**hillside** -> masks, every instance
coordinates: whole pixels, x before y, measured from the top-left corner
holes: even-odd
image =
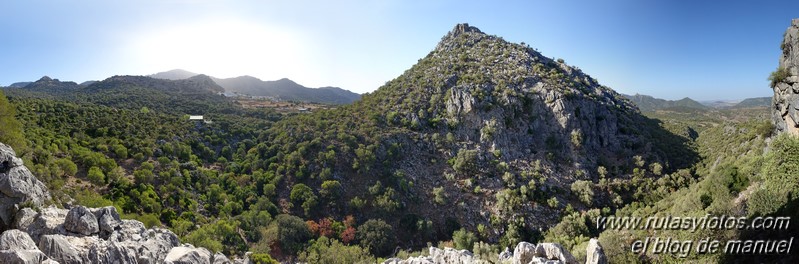
[[[288,101],[303,101],[319,103],[336,104],[349,104],[359,99],[360,95],[340,88],[334,87],[309,88],[298,84],[291,80],[285,78],[273,81],[263,81],[257,78],[249,76],[242,76],[238,77],[223,79],[215,78],[214,80],[228,92],[258,96],[266,96]]]
[[[709,109],[709,107],[687,97],[679,100],[675,100],[675,101],[656,98],[646,95],[634,94],[636,95],[623,95],[630,100],[643,112],[651,112],[659,110],[691,111]]]
[[[176,69],[168,71],[162,72],[161,72],[149,75],[147,76],[149,77],[159,79],[174,80],[178,80],[187,79],[195,76],[199,74],[180,69]]]
[[[336,87],[308,88],[286,78],[273,81],[263,81],[257,78],[249,76],[241,76],[232,78],[219,78],[211,77],[216,83],[223,87],[225,92],[256,96],[263,96],[285,101],[295,101],[328,104],[349,104],[359,99],[361,95]],[[198,75],[198,74],[179,69],[149,75],[149,77],[161,79],[176,80],[180,80],[189,78]]]
[[[382,218],[401,230],[400,244],[411,245],[447,236],[461,226],[489,241],[505,244],[542,235],[529,230],[546,230],[558,222],[565,208],[615,207],[633,197],[633,193],[613,188],[602,188],[594,184],[601,178],[615,179],[618,188],[638,188],[637,181],[628,181],[634,172],[654,176],[689,164],[695,157],[682,138],[663,130],[654,122],[640,115],[635,107],[620,95],[573,67],[542,55],[527,46],[510,43],[462,23],[448,33],[432,51],[403,74],[352,105],[311,115],[286,119],[273,125],[270,140],[275,146],[258,150],[266,155],[276,157],[278,173],[286,176],[278,186],[278,196],[286,197],[302,186],[324,191],[326,181],[334,180],[341,183],[340,198],[311,204],[298,200],[303,206],[290,208],[296,214],[316,217],[316,207],[333,214],[352,213],[371,218]],[[430,221],[435,228],[430,230],[406,226],[406,221]],[[679,155],[685,160],[669,159]],[[655,167],[656,175],[646,168]]]
[[[10,96],[33,97],[66,100],[77,102],[90,102],[96,104],[137,110],[144,107],[155,110],[173,113],[188,114],[199,114],[215,112],[230,112],[233,104],[218,93],[224,90],[209,77],[204,75],[198,75],[188,79],[172,81],[141,76],[114,76],[98,82],[93,82],[86,86],[82,86],[72,82],[62,82],[56,79],[45,77],[22,88],[10,88],[5,92]]]
[[[772,97],[759,97],[757,98],[747,98],[731,107],[734,108],[744,108],[765,107],[770,107],[772,103]]]

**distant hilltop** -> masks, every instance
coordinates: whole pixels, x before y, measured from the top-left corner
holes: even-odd
[[[361,95],[338,87],[328,87],[312,88],[306,87],[286,78],[273,81],[264,81],[252,76],[241,76],[232,78],[221,78],[211,77],[216,83],[223,87],[226,93],[232,93],[267,97],[287,101],[296,101],[311,102],[327,104],[349,104],[361,98]],[[149,75],[149,77],[161,79],[176,80],[186,79],[200,74],[179,69]]]

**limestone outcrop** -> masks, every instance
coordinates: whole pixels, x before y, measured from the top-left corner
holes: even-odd
[[[49,192],[44,184],[37,179],[23,164],[22,160],[16,156],[16,154],[12,148],[0,142],[0,230],[8,229],[17,211],[24,205],[41,206],[51,199]]]
[[[786,132],[795,135],[799,135],[799,19],[793,19],[790,26],[785,32],[783,41],[781,44],[782,53],[779,59],[779,65],[777,69],[771,76],[771,85],[774,91],[774,95],[772,101],[773,106],[772,113],[772,119],[778,133],[782,133]]]
[[[501,263],[524,264],[537,264],[541,263],[554,264],[578,264],[577,259],[568,251],[563,248],[560,244],[552,243],[539,243],[538,245],[526,242],[519,242],[511,254],[508,248],[496,257]],[[389,259],[383,262],[383,264],[471,264],[494,263],[488,260],[481,259],[474,257],[472,253],[466,250],[458,250],[450,248],[441,249],[434,247],[429,247],[429,256],[412,257],[404,260],[396,258]],[[597,239],[591,239],[586,249],[587,253],[586,264],[608,264],[607,259]]]

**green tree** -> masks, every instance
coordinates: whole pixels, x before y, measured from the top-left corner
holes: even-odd
[[[99,185],[103,185],[105,182],[105,176],[101,169],[97,167],[91,167],[88,172],[87,179],[92,183],[99,186]]]
[[[16,114],[16,109],[6,98],[2,91],[0,91],[0,143],[4,143],[12,147],[17,153],[21,153],[26,149],[26,145],[22,130],[22,126],[20,122],[16,120],[15,116]]]
[[[75,176],[78,170],[77,165],[69,159],[67,158],[62,158],[54,161],[57,167],[66,175],[71,176]]]
[[[337,198],[340,194],[342,185],[338,182],[340,181],[332,180],[327,180],[322,183],[320,193],[322,196],[328,199],[333,199]]]
[[[312,189],[306,185],[301,183],[299,183],[294,185],[290,193],[290,198],[293,203],[300,203],[306,215],[310,214],[311,209],[317,205],[318,201],[318,197],[314,193]]]
[[[358,227],[356,234],[361,246],[365,248],[369,248],[369,250],[373,255],[380,256],[385,256],[391,253],[396,243],[395,236],[393,228],[384,221],[380,219],[370,219],[362,225]]]
[[[283,252],[288,254],[295,255],[302,249],[304,245],[311,237],[311,233],[306,224],[301,218],[295,216],[284,214],[280,214],[265,228],[261,231],[262,240],[255,247],[255,251],[262,252],[266,252],[273,248],[278,248]]]

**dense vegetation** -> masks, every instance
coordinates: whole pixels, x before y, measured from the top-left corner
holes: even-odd
[[[214,93],[220,88],[203,76],[184,81],[158,80],[144,77],[118,76],[84,87],[45,78],[24,89],[5,89],[13,106],[0,95],[0,141],[12,144],[33,172],[52,190],[57,205],[75,203],[91,206],[115,205],[125,217],[139,219],[147,225],[169,227],[186,242],[230,255],[253,251],[252,259],[270,263],[276,259],[326,263],[335,262],[371,262],[387,256],[407,257],[430,244],[473,250],[477,258],[496,262],[496,252],[521,241],[560,243],[580,258],[589,237],[600,237],[613,263],[681,260],[669,255],[633,255],[628,249],[631,238],[647,236],[647,231],[601,230],[594,223],[599,216],[699,215],[710,214],[765,215],[795,212],[797,188],[795,175],[797,140],[785,137],[773,138],[771,123],[754,121],[762,109],[742,109],[721,113],[699,109],[654,111],[643,117],[629,102],[564,62],[543,57],[528,46],[508,43],[495,35],[448,36],[437,49],[405,73],[354,104],[307,114],[282,114],[266,109],[244,109]],[[732,232],[694,233],[671,231],[676,236],[698,239],[701,235],[722,238],[758,235]],[[612,134],[620,141],[615,147],[597,135],[603,121],[619,129]],[[576,120],[563,126],[553,109],[575,108],[560,119]],[[724,260],[724,255],[688,256],[697,261]],[[204,114],[206,121],[188,121],[188,114]],[[455,108],[474,108],[469,117]],[[499,64],[501,57],[516,61]]]

